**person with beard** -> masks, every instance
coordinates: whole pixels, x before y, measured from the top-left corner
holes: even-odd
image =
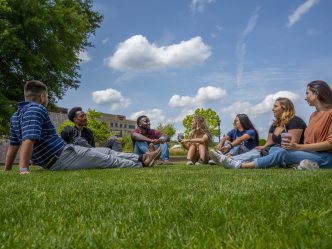
[[[135,129],[131,134],[132,142],[133,140],[134,152],[136,154],[141,155],[149,151],[153,151],[160,147],[161,151],[160,161],[155,164],[173,164],[169,160],[169,151],[167,142],[169,141],[168,136],[159,131],[150,128],[150,119],[146,115],[142,115],[137,118],[137,124],[138,128]]]
[[[92,148],[90,147],[95,147],[95,142],[94,138],[93,133],[90,129],[86,127],[87,125],[87,116],[85,112],[83,111],[81,107],[74,107],[69,111],[68,115],[68,119],[74,123],[74,126],[66,126],[61,133],[61,136],[64,141],[68,144],[72,144],[79,145],[85,147]]]
[[[159,148],[152,152],[148,152],[142,155],[138,155],[131,153],[116,152],[108,148],[87,148],[82,146],[71,144],[65,144],[64,140],[57,135],[46,108],[48,101],[48,90],[46,85],[39,81],[34,80],[26,82],[24,89],[24,93],[25,101],[18,103],[18,109],[12,116],[10,122],[10,145],[7,151],[4,170],[7,171],[11,170],[18,151],[20,156],[19,160],[20,174],[30,174],[29,168],[31,160],[33,165],[37,165],[49,170],[64,170],[87,169],[114,168],[136,168],[144,166],[149,167],[153,166],[155,161],[160,157],[161,149]]]

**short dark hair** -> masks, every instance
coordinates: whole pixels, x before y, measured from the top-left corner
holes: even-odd
[[[137,120],[137,124],[139,127],[139,124],[141,120],[141,119],[145,118],[149,118],[145,115],[142,115],[138,117]]]
[[[44,93],[47,92],[47,87],[43,82],[36,80],[26,81],[24,88],[24,94],[25,100],[30,101],[34,101],[39,95]]]
[[[68,119],[73,122],[74,122],[74,119],[77,111],[82,111],[82,108],[80,107],[73,107],[68,113]]]

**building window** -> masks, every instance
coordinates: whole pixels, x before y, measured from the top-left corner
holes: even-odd
[[[113,123],[110,123],[110,127],[113,127]]]
[[[128,128],[131,129],[135,129],[135,125],[129,125]]]
[[[127,128],[127,124],[124,124],[124,128]]]
[[[120,128],[122,128],[122,124],[120,124]]]
[[[118,123],[115,123],[115,127],[118,127]]]

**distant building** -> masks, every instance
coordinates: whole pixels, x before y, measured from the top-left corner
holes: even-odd
[[[67,113],[68,113],[68,109],[66,108],[59,107],[57,108],[49,109],[48,112],[52,122],[56,129],[57,130],[60,125],[65,122],[68,118]]]
[[[122,115],[119,115],[103,113],[99,112],[101,115],[99,119],[99,120],[107,123],[109,128],[111,132],[115,132],[121,134],[124,132],[129,132],[133,131],[136,127],[136,121],[132,120],[126,119],[126,116]],[[51,120],[54,125],[56,129],[63,123],[68,119],[67,112],[68,114],[68,110],[67,108],[63,108],[59,107],[61,108],[51,109],[53,110],[49,110],[48,109]]]
[[[112,114],[100,113],[101,115],[100,120],[106,122],[108,125],[110,129],[110,131],[120,133],[118,134],[122,134],[124,132],[130,132],[136,129],[136,121],[132,120],[126,119],[126,116],[122,115],[116,115]]]

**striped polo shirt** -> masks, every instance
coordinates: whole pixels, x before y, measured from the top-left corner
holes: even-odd
[[[64,141],[58,136],[46,109],[43,105],[38,104],[34,102],[20,102],[18,105],[18,109],[11,118],[10,125],[10,145],[21,145],[22,141],[27,140],[33,140],[35,141],[32,154],[32,160],[33,164],[42,166],[46,164],[56,153],[63,149],[65,145]]]

